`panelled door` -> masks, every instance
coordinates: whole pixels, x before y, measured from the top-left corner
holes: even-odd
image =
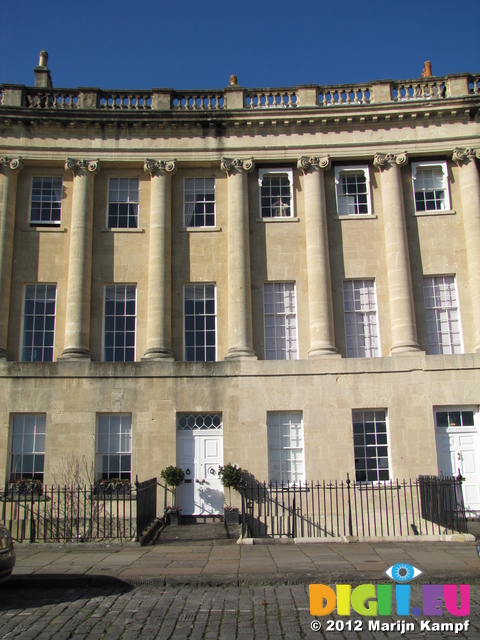
[[[219,465],[223,465],[223,426],[220,414],[180,414],[177,418],[177,465],[185,471],[185,481],[177,490],[177,505],[181,507],[183,515],[213,515],[223,513],[224,490],[218,476]]]
[[[439,475],[456,475],[460,473],[464,479],[462,486],[465,508],[468,510],[480,513],[480,491],[479,436],[478,413],[470,409],[449,409],[437,409],[435,413],[437,451]],[[467,511],[467,517],[473,515]]]

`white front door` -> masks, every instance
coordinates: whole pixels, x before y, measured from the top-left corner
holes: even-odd
[[[480,511],[480,472],[479,455],[480,451],[479,440],[479,413],[473,409],[442,409],[436,409],[435,416],[437,451],[439,474],[447,476],[452,475],[456,476],[460,473],[464,479],[462,486],[465,508],[471,511]],[[467,517],[472,514],[467,512]]]
[[[224,490],[218,476],[219,465],[223,465],[223,427],[220,414],[180,414],[177,420],[177,465],[185,471],[185,481],[177,490],[177,505],[181,507],[183,515],[215,515],[223,512]]]

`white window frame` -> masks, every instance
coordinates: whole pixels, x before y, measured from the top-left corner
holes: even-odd
[[[427,329],[427,355],[452,354],[460,354],[464,352],[463,343],[463,337],[456,279],[455,275],[441,275],[437,276],[424,276],[423,283],[425,314]],[[449,290],[446,296],[452,304],[443,305],[441,286],[448,286]],[[426,285],[433,289],[434,294],[429,303],[426,293]],[[442,325],[448,327],[447,332],[442,329]],[[455,322],[458,326],[458,331],[454,330]],[[453,336],[459,336],[456,341]]]
[[[217,361],[217,296],[216,285],[213,283],[189,283],[184,285],[183,298],[183,329],[184,351],[184,361],[189,362],[212,362]],[[196,313],[195,302],[201,302],[203,299],[204,313]],[[189,296],[188,302],[193,300],[193,313],[186,313],[187,301],[187,292]],[[213,345],[207,345],[207,335],[212,333],[214,332],[215,341]],[[193,335],[193,345],[187,345],[187,332]],[[213,288],[213,297],[206,298],[207,288]],[[214,350],[213,359],[207,357],[207,348]],[[203,344],[197,344],[197,337],[203,333]],[[204,352],[204,358],[197,358],[198,352],[201,348]],[[204,317],[203,328],[196,327],[202,323],[196,321]],[[207,303],[213,301],[213,313],[211,310],[211,304],[207,305],[210,310],[206,311]],[[199,297],[202,293],[203,288],[203,298]]]
[[[38,414],[13,414],[11,418],[11,427],[9,455],[9,477],[10,481],[25,479],[35,479],[43,482],[44,476],[45,454],[46,422],[46,413]],[[32,472],[24,472],[25,456],[32,456]],[[37,472],[34,471],[37,466]]]
[[[139,229],[139,205],[140,181],[138,177],[111,177],[108,182],[106,222],[107,229]],[[116,220],[116,224],[111,224],[110,205],[118,207],[115,215],[111,214]],[[121,205],[128,205],[128,210],[126,215],[121,215],[119,210]],[[119,224],[120,217],[125,217],[127,224],[124,226]],[[127,181],[126,188],[120,189],[120,181]],[[120,191],[126,192],[126,199],[121,200]],[[111,199],[112,192],[117,193],[117,199]],[[118,184],[115,190],[113,188],[113,182],[117,182]],[[130,225],[130,220],[135,220],[135,225]],[[136,187],[132,187],[131,183],[136,181]],[[129,213],[132,206],[134,209],[134,213]],[[136,199],[133,197],[136,190]]]
[[[127,284],[112,283],[104,285],[103,316],[103,331],[102,360],[105,362],[134,362],[136,359],[136,329],[137,307],[137,289],[136,284]],[[107,302],[112,302],[111,299],[107,301],[107,289],[115,288],[115,299],[114,303],[115,307],[113,314],[107,313]],[[134,290],[134,314],[128,313],[126,305],[132,302],[132,298],[127,297],[132,294],[127,289],[129,288]],[[124,303],[125,312],[122,314],[117,313],[116,302]],[[107,318],[113,318],[114,328],[107,331]],[[116,349],[123,349],[124,355],[123,359],[117,359]],[[126,351],[128,348],[130,354],[133,346],[133,359],[125,359]],[[117,327],[117,320],[117,319],[124,318],[124,328]],[[117,336],[123,335],[123,343],[119,345],[115,345]],[[127,336],[131,336],[133,332],[133,345],[127,344]],[[107,358],[107,349],[113,349],[112,358]],[[113,340],[113,345],[109,344],[111,341],[109,335],[107,340],[107,333],[112,334]],[[121,289],[125,289],[123,297],[117,297],[117,291],[120,296]],[[131,327],[133,317],[133,330]],[[127,329],[127,319],[129,326]],[[121,325],[121,319],[118,324]]]
[[[368,165],[353,165],[349,166],[335,166],[335,186],[337,213],[338,217],[352,217],[372,215],[372,211],[369,168]],[[340,192],[342,188],[342,177],[361,173],[364,175],[366,188],[366,200],[367,212],[359,212],[354,210],[360,206],[357,200],[358,196],[363,194],[358,193],[346,195]],[[352,202],[348,201],[353,198]]]
[[[305,455],[304,436],[303,415],[301,411],[275,412],[267,412],[268,469],[269,473],[269,482],[276,483],[281,486],[298,485],[305,482]],[[299,458],[293,462],[301,469],[293,472],[290,465],[292,453]],[[292,426],[299,431],[292,436],[291,430]],[[298,438],[298,442],[291,446],[296,437]]]
[[[347,358],[358,357],[381,357],[381,347],[375,279],[358,280],[354,279],[343,281],[343,296],[346,352]],[[355,330],[351,333],[347,332],[350,326]],[[354,345],[348,345],[353,337]],[[350,294],[348,300],[346,293]],[[365,302],[365,295],[368,299]]]
[[[265,360],[298,360],[298,345],[296,287],[295,282],[266,282],[264,286],[264,334]]]
[[[29,216],[29,224],[32,226],[60,226],[61,222],[62,212],[63,186],[63,180],[62,176],[55,175],[47,176],[32,176],[30,195]],[[40,215],[43,210],[49,211],[49,218],[45,220],[32,219],[33,208],[35,203],[40,203]],[[59,188],[60,190],[60,198],[59,200],[54,197],[54,191]],[[44,185],[44,181],[52,181],[52,185],[47,190]],[[60,187],[54,188],[53,183],[55,180],[60,182]],[[52,191],[51,196],[47,200],[44,192]],[[54,211],[59,211],[58,220],[53,219],[54,215]],[[35,181],[41,180],[41,185],[35,186]],[[34,194],[34,190],[40,190],[40,194]],[[59,206],[53,206],[59,203]]]
[[[413,196],[415,213],[421,215],[434,214],[449,211],[451,210],[448,173],[448,166],[446,161],[428,161],[426,162],[412,162],[411,165],[412,176]],[[435,167],[441,170],[443,178],[443,187],[444,197],[443,206],[432,209],[417,209],[416,195],[417,191],[416,188],[418,177],[418,170],[424,169],[435,168]],[[423,192],[426,190],[418,189],[418,192]],[[436,189],[432,189],[433,192]]]
[[[53,362],[54,358],[55,342],[56,307],[57,289],[57,285],[52,283],[29,283],[24,286],[24,291],[22,311],[22,319],[20,353],[20,361],[25,362]],[[53,328],[45,329],[47,318],[53,318]],[[33,301],[33,313],[27,313],[27,301]],[[54,298],[47,298],[48,289],[54,288]],[[26,344],[27,334],[31,334],[32,344]],[[43,313],[37,312],[37,307],[43,304]],[[51,352],[51,357],[45,358],[45,351]],[[45,338],[50,335],[52,344],[45,344],[51,340]],[[41,344],[35,344],[40,336],[41,336]],[[37,294],[40,294],[43,289],[43,295],[37,299]],[[27,351],[31,349],[31,353],[27,357]],[[47,305],[49,305],[49,312],[47,313]],[[53,314],[51,308],[53,304]]]
[[[289,168],[269,168],[267,169],[259,169],[258,177],[259,191],[259,216],[261,220],[280,220],[291,219],[295,217],[294,202],[293,179],[293,169]],[[262,197],[262,190],[263,182],[265,177],[272,178],[276,178],[287,177],[289,182],[290,189],[289,194],[290,203],[282,206],[280,194],[279,204],[277,207],[274,203],[267,208],[275,215],[263,216]],[[271,199],[276,196],[267,196]]]
[[[355,478],[357,483],[380,483],[391,482],[393,477],[391,461],[391,453],[389,432],[388,413],[386,409],[353,409],[352,414],[352,429],[354,452]],[[377,464],[368,468],[368,460],[374,460]],[[378,430],[376,426],[385,423],[385,430]],[[365,468],[356,463],[362,459],[365,463]],[[387,463],[387,467],[379,465],[380,460]],[[373,430],[369,425],[373,423]],[[386,477],[379,477],[381,473]],[[383,472],[387,469],[387,475]],[[361,452],[365,455],[360,456]],[[370,453],[375,455],[366,455]]]
[[[113,413],[111,414],[97,414],[96,445],[96,480],[117,479],[132,480],[132,414],[121,414]],[[128,458],[129,460],[129,470],[122,469],[122,462]],[[118,459],[118,471],[112,468],[112,460]],[[104,463],[105,459],[107,464],[107,470],[104,469]]]
[[[211,176],[193,176],[184,178],[184,228],[210,228],[215,227],[216,223],[216,192],[215,194],[216,184],[215,177]],[[207,199],[207,195],[211,193],[204,184],[206,180],[213,181],[213,200]],[[207,220],[207,216],[213,216],[213,222],[210,224],[206,224]],[[188,181],[193,181],[193,188],[186,189]],[[187,202],[187,194],[193,194],[193,200]],[[204,224],[196,224],[197,219],[203,218]],[[194,210],[198,207],[203,208],[203,212],[198,212]],[[213,211],[207,211],[207,208],[212,208],[208,205],[213,205]]]

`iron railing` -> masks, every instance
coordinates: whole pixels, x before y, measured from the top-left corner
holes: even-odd
[[[462,489],[462,477],[460,473],[456,478],[452,477],[422,476],[418,478],[419,483],[422,517],[427,520],[444,527],[447,526],[456,531],[463,532],[467,532],[467,524]]]
[[[114,491],[95,486],[43,486],[38,489],[19,491],[12,486],[0,491],[0,520],[6,524],[15,540],[19,542],[90,541],[113,539],[135,539],[143,529],[143,522],[137,523],[137,497],[140,496],[140,504],[151,501],[151,496],[145,497],[146,487],[136,491],[134,485],[123,485]]]
[[[137,537],[141,535],[145,528],[154,521],[157,515],[157,477],[142,482],[138,482],[138,475],[135,483],[136,489],[136,498],[137,502],[136,507],[136,515]]]
[[[442,478],[437,487],[444,497],[448,494],[450,501],[445,503],[443,511],[428,509],[427,504],[432,501],[435,494],[427,492],[425,482],[418,480],[395,480],[377,484],[352,482],[347,475],[346,481],[308,483],[288,486],[262,483],[244,484],[240,489],[242,504],[242,536],[247,537],[286,537],[299,538],[377,537],[410,536],[425,534],[441,534],[458,531],[466,532],[466,525],[463,504],[457,500],[461,493],[461,481],[457,478]]]

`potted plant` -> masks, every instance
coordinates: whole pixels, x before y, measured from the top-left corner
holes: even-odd
[[[184,472],[181,468],[174,466],[169,466],[161,471],[161,478],[165,481],[166,485],[173,488],[173,506],[166,506],[166,514],[169,524],[175,525],[176,524],[181,524],[181,508],[176,506],[176,488],[184,482],[185,476]]]
[[[239,510],[237,507],[231,506],[231,490],[232,488],[237,490],[240,486],[242,481],[242,476],[243,470],[236,464],[227,463],[226,465],[219,467],[218,476],[224,488],[228,488],[229,496],[228,504],[224,505],[224,520],[226,524],[238,524],[239,520]]]
[[[176,506],[167,506],[165,512],[167,520],[167,524],[174,526],[177,526],[181,524],[181,508]]]

